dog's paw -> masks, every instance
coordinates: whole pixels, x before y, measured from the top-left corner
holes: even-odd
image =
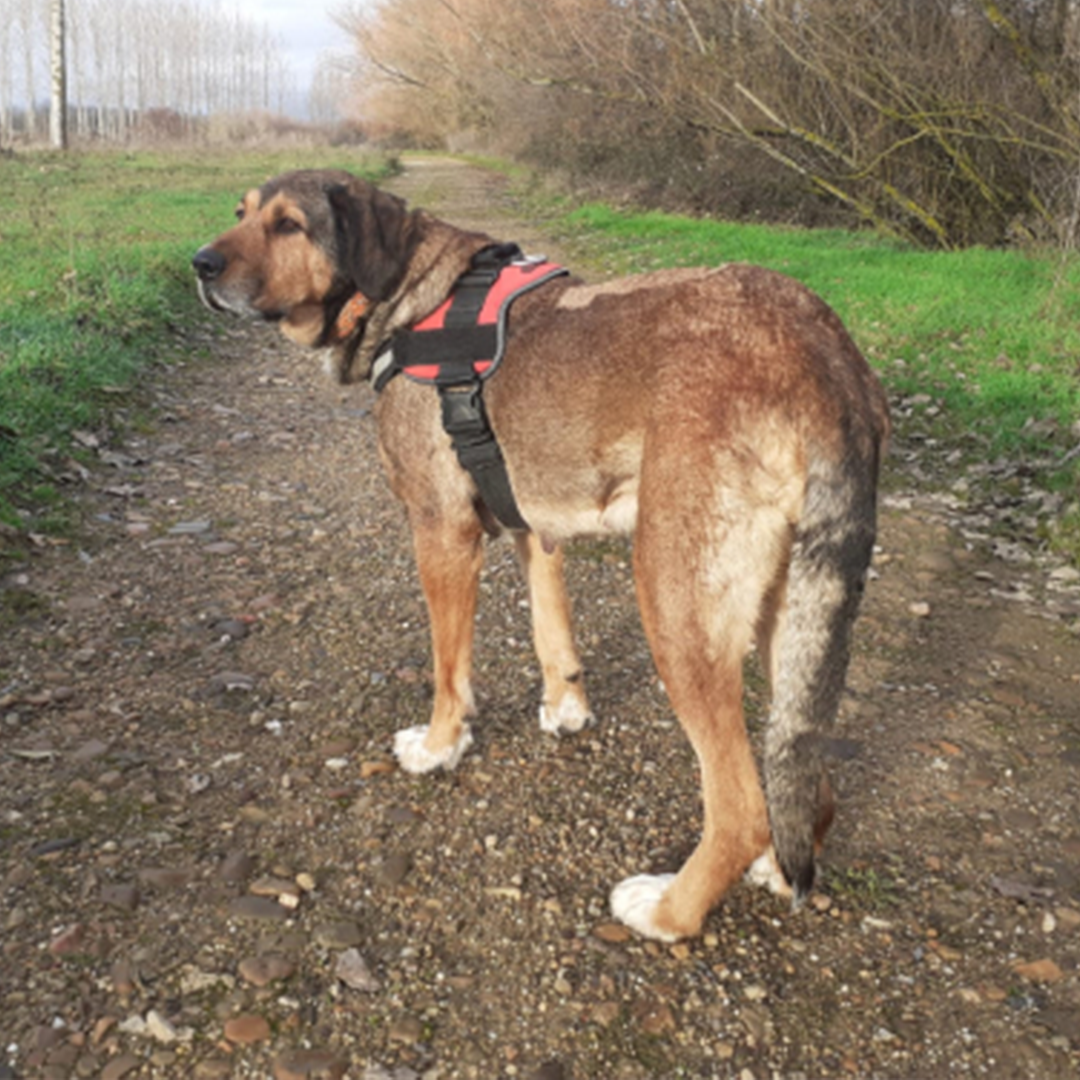
[[[786,898],[792,898],[792,889],[785,879],[771,846],[754,861],[745,873],[744,880],[749,883],[767,889],[775,895]]]
[[[611,896],[611,909],[616,918],[635,931],[648,938],[666,942],[673,942],[679,939],[679,935],[660,929],[655,923],[655,912],[667,889],[676,876],[670,873],[658,875],[639,875],[626,879],[614,887]]]
[[[568,733],[577,733],[594,722],[594,716],[581,698],[571,693],[566,693],[554,707],[545,703],[541,705],[539,713],[539,723],[542,731],[553,734]]]
[[[425,741],[430,728],[426,724],[402,730],[396,733],[394,741],[394,753],[402,769],[413,774],[422,774],[441,768],[449,771],[454,769],[474,741],[469,725],[464,725],[460,736],[455,744],[438,753],[433,753],[426,748]]]

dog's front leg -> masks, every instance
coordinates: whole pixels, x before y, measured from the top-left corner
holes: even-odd
[[[527,576],[535,647],[542,670],[543,686],[540,720],[542,730],[554,733],[579,731],[593,719],[586,697],[581,664],[572,636],[570,601],[566,591],[561,548],[547,551],[533,533],[518,533],[516,539],[519,556]]]
[[[414,541],[419,573],[428,608],[432,633],[435,699],[430,723],[397,732],[393,749],[403,769],[412,773],[424,773],[440,768],[453,769],[472,742],[472,734],[464,718],[475,710],[470,682],[475,614],[482,557],[482,531],[479,525],[417,524],[414,520]]]

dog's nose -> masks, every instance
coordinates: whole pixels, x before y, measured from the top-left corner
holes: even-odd
[[[207,246],[197,252],[192,261],[193,267],[199,278],[204,281],[210,281],[221,275],[226,266],[226,259],[214,248]]]

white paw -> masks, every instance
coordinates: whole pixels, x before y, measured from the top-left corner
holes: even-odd
[[[566,693],[555,707],[551,707],[546,704],[540,705],[539,720],[541,731],[557,735],[562,732],[577,733],[594,721],[593,715],[581,699],[570,693]]]
[[[412,774],[421,774],[433,771],[441,767],[449,771],[455,768],[464,754],[472,744],[473,739],[470,727],[465,724],[456,744],[439,753],[433,753],[426,748],[425,741],[430,727],[424,725],[402,730],[396,733],[394,741],[394,752],[402,769]]]
[[[613,888],[610,901],[613,914],[623,923],[647,938],[668,942],[678,941],[678,935],[659,930],[654,923],[655,910],[675,876],[671,873],[658,875],[638,875],[624,880]]]
[[[745,873],[744,880],[751,884],[766,888],[777,896],[786,897],[791,897],[792,891],[779,867],[772,847],[770,847],[752,863]]]

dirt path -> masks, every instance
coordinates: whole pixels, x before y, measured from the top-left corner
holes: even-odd
[[[368,390],[344,393],[273,335],[207,325],[177,344],[191,359],[158,379],[154,427],[109,447],[86,489],[87,532],[77,544],[39,547],[3,579],[0,601],[0,1079],[301,1077],[628,1080],[683,1077],[1076,1077],[1080,1068],[1080,641],[1067,628],[1080,612],[1080,595],[1070,573],[991,558],[951,520],[947,505],[890,479],[876,572],[859,626],[849,689],[830,751],[841,804],[818,896],[799,914],[748,886],[733,891],[698,941],[660,948],[611,925],[606,891],[626,873],[677,866],[699,825],[694,762],[660,694],[637,622],[624,544],[578,544],[569,571],[598,728],[561,742],[536,731],[537,683],[522,589],[508,543],[490,547],[479,627],[477,747],[452,777],[412,778],[395,769],[388,750],[394,730],[425,721],[429,698],[427,628],[401,512],[388,495],[375,459]],[[457,164],[414,165],[394,186],[449,218],[561,255],[515,213],[499,180]],[[751,678],[750,707],[761,709],[761,679]]]

